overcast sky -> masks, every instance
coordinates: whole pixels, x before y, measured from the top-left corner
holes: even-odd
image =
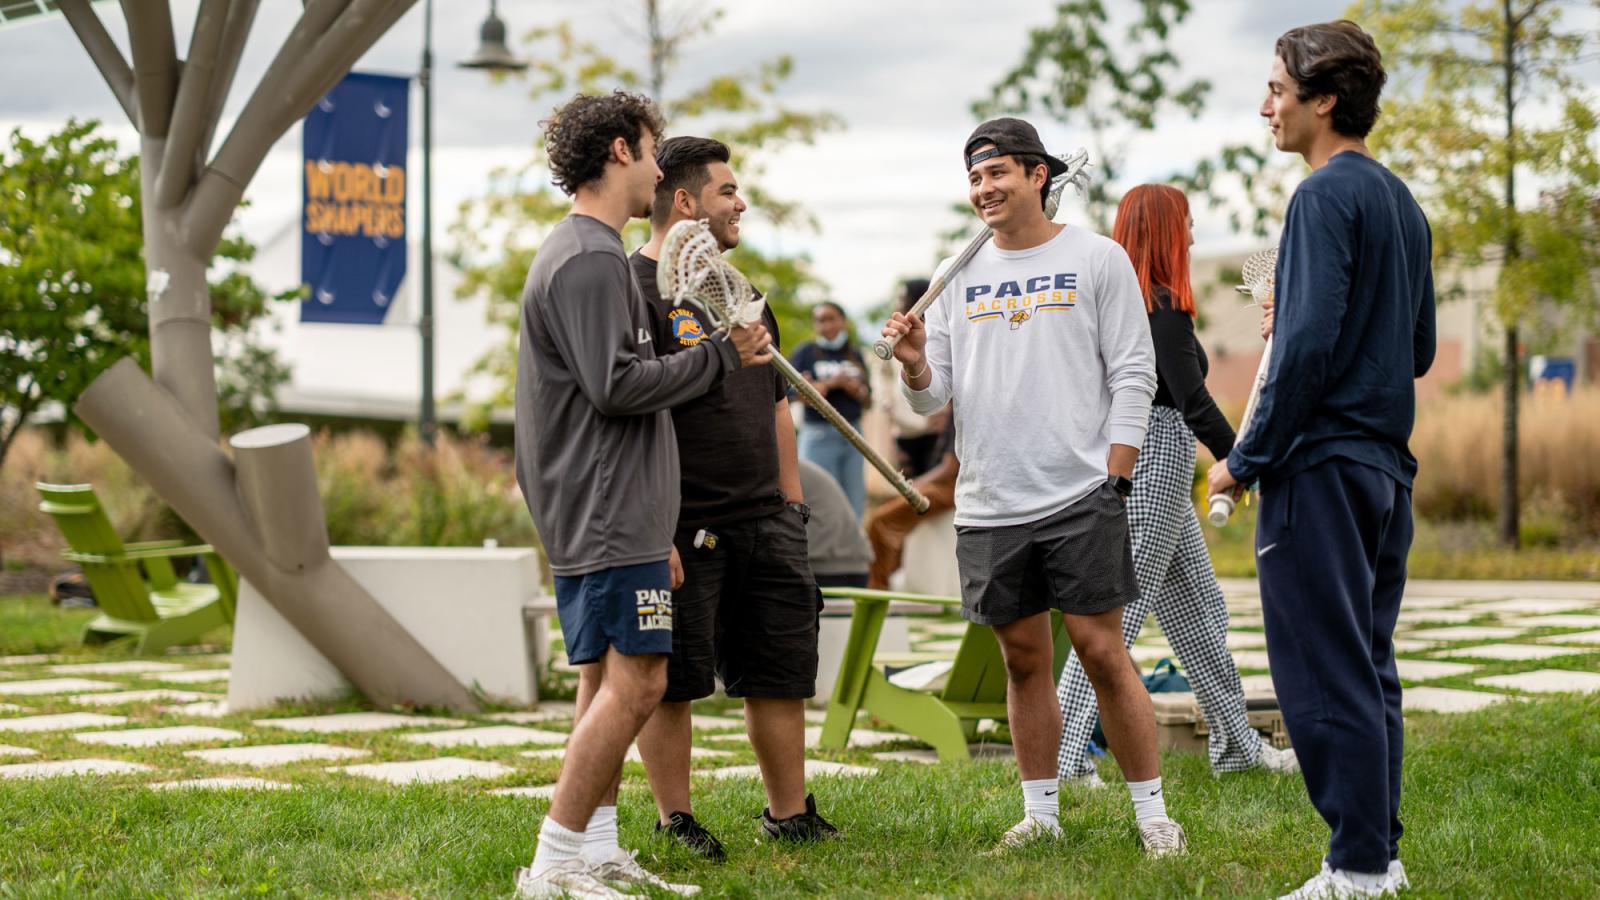
[[[779,99],[795,109],[836,112],[845,128],[771,158],[764,186],[781,197],[805,201],[821,231],[775,233],[758,220],[748,223],[744,239],[758,245],[807,252],[839,301],[858,311],[885,298],[897,278],[931,269],[941,234],[957,222],[949,208],[966,197],[959,148],[975,123],[968,106],[1019,59],[1029,28],[1048,23],[1054,6],[1037,0],[988,0],[980,4],[931,0],[810,0],[806,3],[748,0],[730,4],[714,35],[689,43],[666,90],[692,87],[713,74],[749,68],[780,53],[794,57],[794,73]],[[1214,86],[1200,119],[1171,116],[1157,130],[1132,137],[1124,164],[1127,182],[1164,179],[1228,143],[1266,139],[1257,113],[1275,37],[1290,26],[1339,17],[1346,0],[1205,0],[1175,33],[1173,45],[1188,78],[1205,76]],[[435,13],[435,231],[442,236],[460,201],[483,191],[490,168],[524,162],[549,104],[535,104],[519,82],[492,83],[480,73],[453,67],[474,50],[488,0],[446,0]],[[102,118],[131,149],[133,131],[64,21],[0,29],[0,75],[11,88],[0,94],[0,127],[56,128],[69,116]],[[639,0],[499,0],[516,48],[528,29],[570,20],[580,35],[628,64],[644,68]],[[251,206],[240,218],[249,236],[261,243],[296,225],[299,212],[299,128],[281,140],[248,190]],[[229,103],[236,113],[293,22],[299,3],[265,0]],[[422,21],[420,2],[356,67],[361,70],[403,74],[415,71],[420,53]],[[1220,217],[1197,210],[1199,254],[1238,246]],[[1066,150],[1087,142],[1066,126],[1039,121],[1048,147]],[[175,0],[179,47],[185,47],[196,0]],[[125,27],[115,4],[96,4],[110,31],[125,48]],[[413,145],[420,127],[419,100],[413,98]],[[1581,76],[1600,84],[1593,66]],[[1064,221],[1078,210],[1065,203]]]

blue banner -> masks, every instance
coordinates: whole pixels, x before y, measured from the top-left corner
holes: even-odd
[[[303,178],[302,285],[309,289],[302,305],[301,321],[381,325],[404,277],[407,263],[406,213],[409,78],[351,72],[306,116],[303,126],[304,174]]]

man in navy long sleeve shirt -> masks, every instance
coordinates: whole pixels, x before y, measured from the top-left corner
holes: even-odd
[[[1427,222],[1404,183],[1373,159],[1363,140],[1375,121],[1385,74],[1371,37],[1350,22],[1292,29],[1280,38],[1261,114],[1269,120],[1279,150],[1300,153],[1314,170],[1291,199],[1278,254],[1273,358],[1251,427],[1209,474],[1214,495],[1260,482],[1262,498],[1256,545],[1271,671],[1311,800],[1333,831],[1324,869],[1289,897],[1376,896],[1408,886],[1398,855],[1403,724],[1392,638],[1402,597],[1412,532],[1411,487],[1418,465],[1407,447],[1415,416],[1415,382],[1432,364],[1435,346],[1431,238]]]

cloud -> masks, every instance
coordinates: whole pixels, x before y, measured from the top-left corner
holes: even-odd
[[[780,53],[794,57],[794,73],[779,98],[794,109],[837,112],[848,126],[808,147],[791,147],[771,157],[766,186],[781,196],[805,201],[821,225],[821,233],[772,233],[753,217],[746,239],[759,246],[809,253],[840,303],[861,310],[888,295],[896,278],[929,270],[942,234],[960,221],[950,209],[966,197],[959,148],[975,122],[968,106],[1021,57],[1028,29],[1049,23],[1052,7],[1030,0],[988,0],[980,4],[906,0],[812,0],[806,3],[729,2],[714,34],[691,41],[668,81],[668,91],[700,83],[710,75],[750,69]],[[1340,17],[1344,0],[1205,0],[1172,35],[1184,79],[1207,78],[1213,86],[1206,112],[1196,120],[1168,116],[1153,131],[1127,135],[1122,169],[1129,183],[1167,178],[1227,143],[1262,139],[1257,110],[1274,38],[1291,26]],[[435,229],[442,243],[459,202],[484,190],[490,168],[526,161],[550,102],[529,100],[523,81],[497,82],[453,64],[473,53],[487,2],[435,4]],[[0,66],[10,83],[34,86],[0,95],[0,127],[54,128],[70,116],[103,118],[132,146],[132,131],[64,21],[58,20],[0,32]],[[642,12],[638,0],[502,0],[498,8],[518,49],[528,30],[568,19],[583,38],[642,70]],[[298,129],[277,144],[251,186],[241,222],[258,242],[291,225],[298,214]],[[235,116],[293,22],[297,4],[263,4],[227,110]],[[417,5],[359,62],[359,70],[414,74],[421,58],[421,4]],[[1238,245],[1219,214],[1196,209],[1199,254]],[[1048,145],[1068,150],[1087,141],[1069,124],[1039,122]],[[185,46],[198,0],[174,3],[180,50]],[[118,41],[126,31],[115,4],[95,5]],[[1128,4],[1112,4],[1114,15],[1129,16]],[[1069,200],[1062,218],[1078,215]],[[411,121],[421,123],[415,96]],[[1581,76],[1599,82],[1593,66]]]

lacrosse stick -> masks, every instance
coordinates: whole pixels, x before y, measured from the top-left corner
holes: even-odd
[[[1242,285],[1235,287],[1239,292],[1249,294],[1257,305],[1272,300],[1275,288],[1275,272],[1277,249],[1271,248],[1252,255],[1244,262],[1242,269]],[[1262,390],[1267,379],[1271,359],[1273,342],[1269,334],[1238,429],[1238,438],[1242,439],[1253,420]],[[1235,507],[1234,499],[1228,494],[1220,494],[1211,498],[1208,520],[1215,528],[1226,525]]]
[[[1067,171],[1052,179],[1044,210],[1047,219],[1054,219],[1065,187],[1070,183],[1080,194],[1086,189],[1088,181],[1087,169],[1089,165],[1087,151],[1081,148],[1073,153],[1057,157],[1067,164]],[[994,234],[991,228],[984,226],[944,272],[938,275],[909,311],[913,315],[921,315],[944,290],[949,280],[966,265]],[[881,359],[889,360],[901,336],[881,338],[873,344],[874,353]]]
[[[722,257],[723,249],[704,220],[685,220],[673,226],[663,241],[657,277],[661,295],[675,302],[690,302],[705,312],[713,329],[727,329],[760,321],[764,300],[754,300],[754,290],[742,274]],[[769,344],[765,350],[783,377],[887,479],[919,515],[927,511],[930,501],[913,487],[899,471],[890,466],[777,349]]]

